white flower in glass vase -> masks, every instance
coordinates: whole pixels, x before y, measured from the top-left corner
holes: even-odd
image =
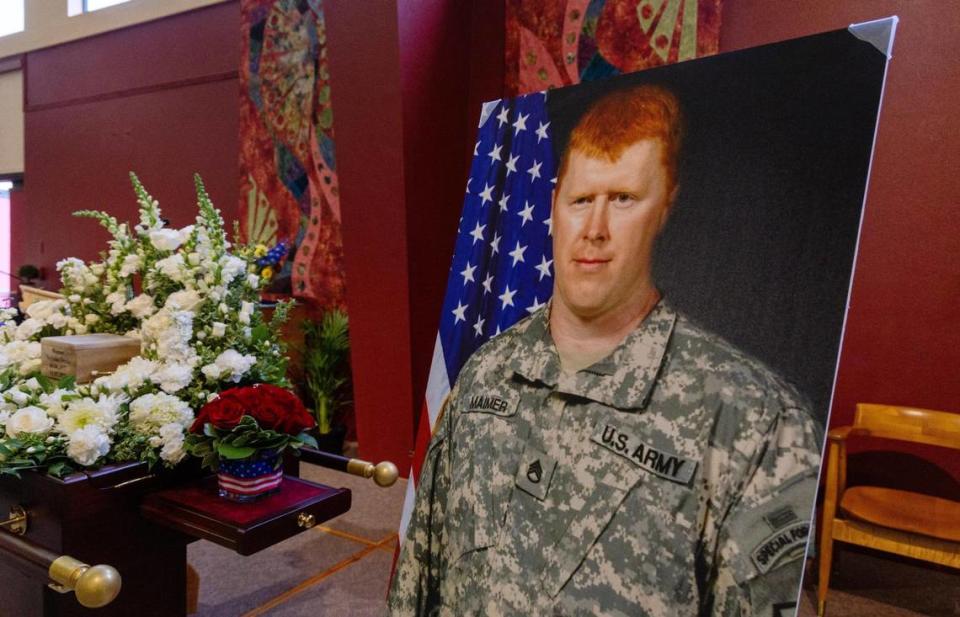
[[[71,432],[68,436],[67,456],[79,464],[85,466],[91,465],[109,452],[111,443],[109,438],[102,429],[95,425],[89,425]]]
[[[157,310],[153,299],[149,294],[142,293],[126,303],[125,309],[138,318],[141,319],[151,316]]]
[[[18,410],[9,417],[5,423],[6,434],[11,437],[15,437],[22,433],[40,434],[48,432],[54,426],[54,420],[47,415],[46,411],[36,406],[29,406]]]

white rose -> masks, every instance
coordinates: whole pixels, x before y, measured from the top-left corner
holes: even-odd
[[[108,436],[97,426],[91,425],[74,431],[69,434],[69,443],[67,449],[67,456],[82,466],[89,466],[108,453],[111,445]]]
[[[217,338],[225,336],[226,324],[219,322],[213,322],[211,325],[211,335]]]
[[[14,437],[21,433],[43,433],[49,431],[54,424],[54,420],[48,416],[44,410],[35,406],[30,406],[19,410],[7,419],[5,425],[7,436]]]
[[[181,290],[170,295],[164,306],[174,311],[178,309],[191,311],[195,309],[203,300],[197,292],[192,290]]]
[[[201,260],[200,255],[196,252],[192,252],[187,255],[187,262],[192,266],[198,266]]]
[[[79,303],[81,300],[81,296],[77,294],[71,294],[68,298],[68,300],[72,303]]]
[[[35,378],[31,378],[22,384],[31,391],[35,391],[41,389],[41,385],[39,381]]]
[[[147,294],[143,293],[126,303],[125,308],[136,317],[141,319],[152,315],[156,310],[153,298]]]
[[[258,275],[254,274],[248,274],[246,281],[248,286],[250,288],[255,290],[259,288],[260,283],[260,279]]]
[[[156,249],[163,251],[174,251],[181,245],[183,241],[180,234],[177,230],[163,228],[150,231],[149,236],[150,241]]]
[[[37,371],[41,369],[42,363],[40,358],[33,359],[27,360],[21,363],[19,373],[24,376]]]
[[[100,317],[95,314],[87,314],[85,317],[85,321],[88,325],[92,325],[97,323],[100,321]]]

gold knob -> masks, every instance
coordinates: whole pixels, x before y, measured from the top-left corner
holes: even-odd
[[[105,565],[99,565],[92,567],[72,557],[65,555],[58,558],[51,563],[48,572],[49,576],[58,585],[57,589],[61,591],[74,590],[77,598],[81,605],[90,608],[98,608],[104,606],[114,600],[121,590],[121,577],[117,570],[111,566]]]
[[[297,522],[298,526],[305,529],[309,529],[315,526],[316,522],[315,516],[313,514],[309,514],[305,512],[301,512],[298,517]]]
[[[374,470],[373,477],[376,484],[382,487],[388,487],[393,485],[396,481],[399,474],[397,466],[393,463],[388,461],[384,461],[376,465]]]
[[[96,565],[85,570],[78,579],[75,591],[78,602],[83,606],[89,608],[97,608],[105,606],[114,600],[120,592],[121,586],[121,576],[116,569],[108,565]]]

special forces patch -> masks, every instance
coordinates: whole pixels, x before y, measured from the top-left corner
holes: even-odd
[[[806,544],[810,529],[809,521],[800,521],[784,528],[763,540],[751,553],[751,558],[758,570],[762,573],[766,573],[787,557],[792,558],[798,556],[803,550]]]
[[[602,421],[592,437],[592,441],[629,460],[643,469],[658,476],[681,484],[688,485],[695,472],[698,463],[661,449],[655,448],[623,430]]]

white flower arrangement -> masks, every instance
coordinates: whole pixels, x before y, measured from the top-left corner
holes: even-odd
[[[259,283],[253,246],[230,247],[219,211],[212,204],[199,178],[195,176],[199,210],[195,224],[181,229],[166,228],[157,203],[131,173],[141,218],[134,229],[103,212],[81,211],[78,216],[97,219],[112,235],[101,261],[88,264],[72,257],[58,262],[64,299],[36,302],[29,307],[19,324],[15,310],[0,310],[0,473],[16,474],[25,469],[44,469],[55,475],[110,462],[135,461],[174,466],[185,457],[184,436],[194,418],[194,412],[224,389],[249,382],[285,385],[286,356],[277,335],[291,305],[281,303],[268,325],[257,308]],[[70,378],[55,382],[41,375],[40,338],[47,336],[104,332],[141,337],[141,354],[93,383],[77,385]]]

